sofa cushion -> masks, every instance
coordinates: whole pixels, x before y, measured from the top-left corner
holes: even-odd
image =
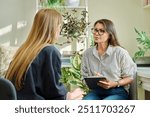
[[[10,63],[13,57],[13,56],[15,53],[18,47],[14,47],[6,45],[1,45],[0,43],[0,76],[3,77],[5,76],[6,70],[7,70]]]

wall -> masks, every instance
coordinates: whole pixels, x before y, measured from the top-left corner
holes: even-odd
[[[27,36],[27,34],[31,25],[34,14],[36,10],[35,7],[36,7],[36,3],[35,0],[0,0],[0,34],[0,43],[3,44],[8,43],[6,44],[13,45],[19,45],[24,41]]]
[[[136,50],[137,52],[137,44],[136,39],[137,35],[134,30],[134,26],[135,27],[139,30],[142,30],[147,32],[148,34],[150,31],[150,22],[149,24],[150,18],[150,8],[148,9],[143,9],[143,5],[142,0],[89,0],[89,20],[93,26],[93,23],[97,20],[102,18],[106,18],[110,19],[114,22],[118,36],[120,42],[122,46],[126,48],[133,57],[134,54]]]
[[[136,39],[137,35],[134,31],[134,27],[135,27],[140,30],[146,31],[149,35],[150,29],[150,22],[149,24],[150,18],[150,8],[148,9],[143,9],[142,2],[142,0],[88,0],[89,18],[90,23],[91,21],[91,27],[95,21],[102,18],[106,18],[110,19],[114,22],[117,32],[119,40],[122,46],[126,48],[132,56],[137,49],[137,44]],[[26,38],[31,26],[35,12],[36,12],[36,0],[0,0],[0,43],[8,43],[12,45],[20,45]],[[19,22],[21,22],[20,24],[19,26]]]

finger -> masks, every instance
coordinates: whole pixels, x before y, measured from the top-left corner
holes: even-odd
[[[102,86],[102,88],[107,89],[111,88],[108,86]]]
[[[73,99],[75,100],[80,100],[85,96],[82,95],[78,95],[78,96]]]
[[[106,85],[108,85],[108,82],[104,81],[99,81],[99,83]]]
[[[108,84],[98,83],[97,84],[97,85],[105,89],[110,89],[110,86]]]
[[[99,73],[95,71],[94,72],[96,76],[100,76],[100,73]]]
[[[101,83],[97,83],[97,85],[103,88],[105,86]]]

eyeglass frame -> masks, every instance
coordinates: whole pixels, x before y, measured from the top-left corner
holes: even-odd
[[[106,31],[107,30],[99,29],[99,30],[95,28],[91,28],[91,31],[94,35],[95,32],[99,34],[101,37]]]

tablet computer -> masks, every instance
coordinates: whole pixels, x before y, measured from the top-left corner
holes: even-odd
[[[106,77],[102,76],[89,76],[84,78],[85,82],[89,88],[90,89],[96,89],[100,87],[96,84],[101,80],[106,80]]]

